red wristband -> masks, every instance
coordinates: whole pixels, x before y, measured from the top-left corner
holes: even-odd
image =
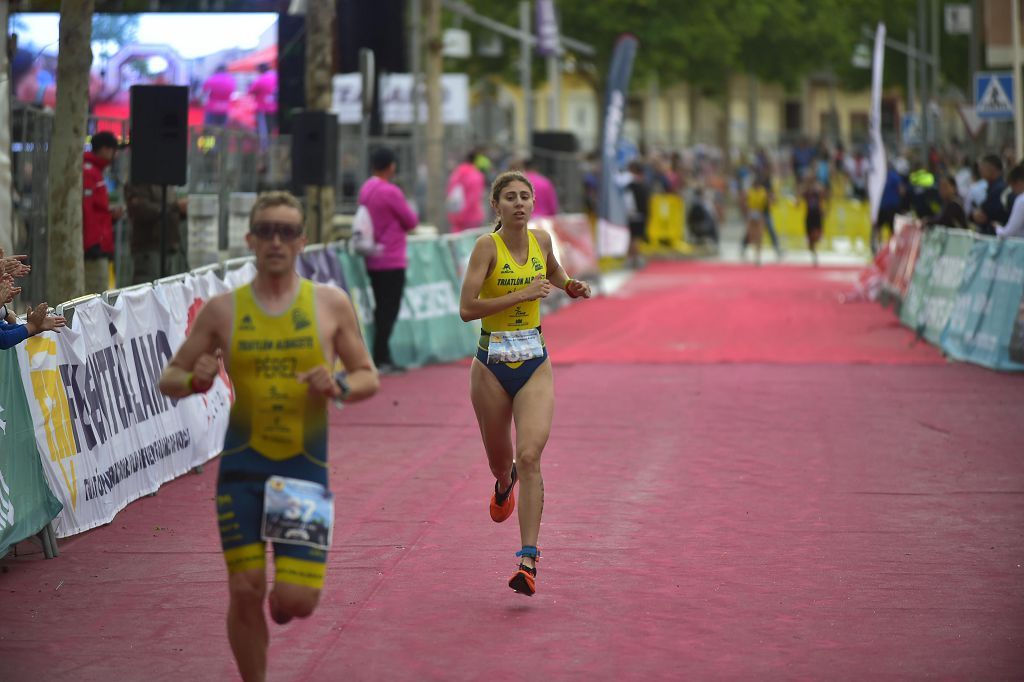
[[[193,394],[194,393],[204,393],[208,391],[212,386],[212,382],[208,385],[202,388],[198,388],[196,384],[196,377],[190,373],[189,382],[189,386]]]
[[[571,298],[578,298],[580,294],[576,294],[570,291],[569,284],[574,281],[571,277],[566,282],[564,292]]]

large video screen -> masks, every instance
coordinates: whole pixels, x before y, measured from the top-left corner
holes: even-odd
[[[276,13],[142,13],[125,15],[94,14],[92,40],[93,59],[90,77],[90,115],[99,119],[129,119],[129,88],[134,85],[153,84],[186,85],[190,90],[189,123],[268,131],[276,130],[278,33]],[[56,106],[56,77],[59,40],[59,14],[38,13],[12,13],[8,25],[14,48],[11,59],[13,96],[16,100],[43,107]]]

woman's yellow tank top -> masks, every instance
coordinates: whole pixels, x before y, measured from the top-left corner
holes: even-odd
[[[296,374],[326,363],[316,320],[313,281],[302,279],[296,299],[284,313],[272,316],[264,312],[254,297],[251,284],[234,291],[234,314],[230,361],[230,373],[235,393],[235,401],[231,409],[225,444],[225,454],[248,447],[273,460],[285,460],[301,454],[320,462],[326,462],[327,430],[327,397],[309,393],[308,386],[296,380]]]
[[[527,229],[529,244],[528,256],[524,264],[517,263],[499,234],[495,231],[490,235],[495,243],[497,255],[494,269],[484,280],[480,294],[481,299],[496,298],[525,288],[537,277],[546,277],[546,260],[535,236]],[[482,319],[482,327],[486,332],[537,328],[540,324],[540,299],[517,304]]]

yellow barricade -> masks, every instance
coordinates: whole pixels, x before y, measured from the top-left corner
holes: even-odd
[[[866,254],[869,250],[870,240],[870,229],[869,208],[868,203],[846,198],[841,198],[828,202],[824,225],[821,248],[840,253]],[[792,198],[783,198],[776,201],[770,208],[775,227],[783,246],[790,249],[802,249],[807,247],[807,241],[805,225],[806,205],[803,200],[797,201]]]
[[[684,240],[685,226],[684,222],[685,204],[679,195],[664,193],[651,194],[646,232],[647,240],[640,248],[644,254],[691,254],[694,248]]]

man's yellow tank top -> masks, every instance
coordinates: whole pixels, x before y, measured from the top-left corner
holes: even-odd
[[[481,299],[496,298],[525,288],[537,277],[546,277],[546,260],[535,236],[527,229],[529,244],[528,256],[525,263],[521,265],[515,261],[500,235],[496,232],[490,233],[498,251],[494,269],[484,280],[480,294]],[[517,304],[482,319],[482,327],[486,332],[537,328],[540,324],[540,299]]]
[[[250,284],[233,292],[234,316],[230,360],[230,373],[235,393],[235,401],[230,412],[224,454],[250,448],[273,460],[286,460],[301,454],[321,463],[326,463],[327,430],[327,397],[309,393],[307,385],[296,380],[296,374],[326,363],[315,314],[314,283],[302,278],[296,299],[286,311],[279,315],[267,315],[256,301]]]

